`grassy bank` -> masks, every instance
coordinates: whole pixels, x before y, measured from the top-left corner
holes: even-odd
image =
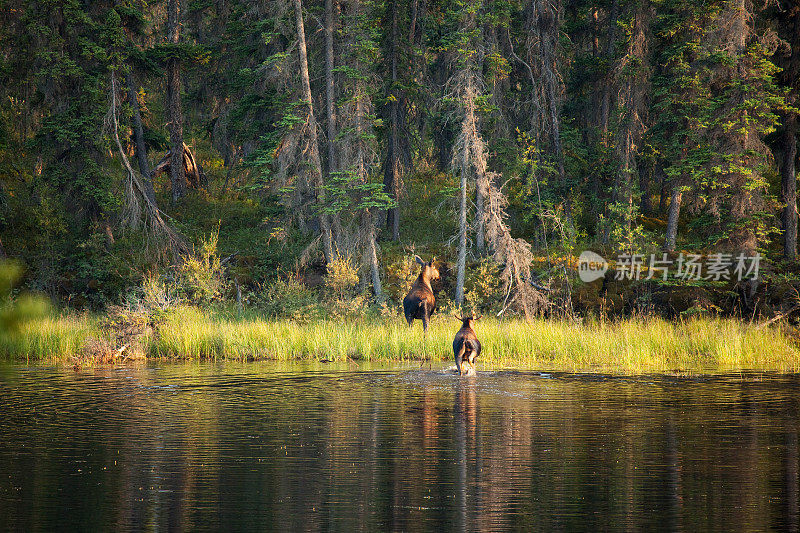
[[[410,330],[400,317],[344,320],[340,321],[323,320],[306,323],[250,317],[239,318],[190,308],[179,308],[169,312],[134,337],[124,338],[96,317],[67,315],[26,322],[17,331],[0,334],[0,353],[7,360],[63,364],[107,363],[149,358],[249,360],[253,359],[292,360],[353,360],[392,361],[415,360],[450,361],[452,337],[460,325],[455,319],[445,316],[436,316],[424,342],[419,322]],[[753,370],[800,372],[800,348],[790,332],[780,327],[759,328],[736,320],[708,318],[698,318],[677,322],[654,319],[633,319],[603,323],[591,321],[580,323],[540,320],[529,323],[519,320],[501,321],[485,318],[475,327],[484,349],[479,361],[479,369],[514,368],[549,370],[637,373],[681,371],[691,372]]]

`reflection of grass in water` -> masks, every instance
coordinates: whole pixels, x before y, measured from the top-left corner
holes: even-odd
[[[746,369],[788,371],[800,370],[800,350],[783,329],[774,327],[761,329],[730,319],[698,318],[673,323],[658,319],[632,319],[605,323],[590,321],[580,324],[559,321],[539,320],[529,323],[514,320],[501,322],[486,318],[477,323],[475,330],[484,347],[476,366],[479,370],[497,368],[527,368],[540,370],[597,371],[636,373],[673,371],[720,371]],[[394,361],[431,359],[435,361],[452,361],[452,338],[460,324],[447,316],[435,316],[424,342],[419,321],[410,330],[401,318],[313,321],[306,324],[283,320],[266,320],[253,316],[239,319],[214,315],[210,312],[189,308],[178,308],[160,321],[156,332],[143,340],[149,356],[189,359],[264,359],[287,360],[302,359]],[[0,351],[13,358],[57,362],[81,355],[87,338],[109,338],[94,319],[81,316],[62,316],[28,322],[17,334],[0,335]]]

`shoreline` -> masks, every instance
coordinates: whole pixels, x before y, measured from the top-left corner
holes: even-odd
[[[297,359],[283,361],[272,359],[247,360],[217,359],[192,360],[173,358],[149,358],[132,362],[76,365],[37,361],[0,360],[0,374],[18,371],[55,371],[69,373],[86,373],[104,375],[119,372],[163,372],[170,374],[188,369],[199,372],[204,376],[221,375],[232,376],[274,376],[321,375],[366,374],[401,376],[423,376],[433,380],[451,378],[468,385],[482,379],[516,376],[545,380],[572,380],[590,383],[599,381],[642,382],[653,380],[664,382],[695,381],[699,383],[712,382],[716,380],[729,381],[758,382],[771,379],[800,379],[800,370],[791,371],[752,369],[721,369],[627,372],[619,370],[585,369],[572,370],[538,369],[519,367],[495,367],[476,365],[476,373],[459,377],[454,363],[447,361],[407,361],[370,361],[322,362],[317,360]]]
[[[190,307],[177,307],[145,321],[141,316],[112,317],[70,314],[34,319],[0,335],[0,360],[13,363],[89,366],[126,364],[153,361],[265,361],[337,363],[356,363],[453,362],[452,339],[459,326],[455,319],[446,315],[434,315],[426,340],[420,323],[409,328],[399,316],[326,319],[303,322],[250,315],[242,317]],[[673,321],[656,318],[632,318],[610,321],[585,320],[580,323],[541,319],[526,322],[520,319],[481,319],[474,328],[484,348],[477,362],[478,370],[514,369],[532,371],[625,374],[661,374],[747,372],[772,372],[791,373],[800,371],[800,340],[792,328],[780,325],[758,326],[732,319],[702,317]]]

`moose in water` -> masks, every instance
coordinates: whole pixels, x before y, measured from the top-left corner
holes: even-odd
[[[420,273],[403,301],[404,315],[410,327],[415,318],[422,320],[424,333],[427,332],[430,317],[435,309],[435,298],[430,281],[439,279],[440,275],[438,270],[434,265],[435,257],[430,261],[426,263],[419,256],[415,256],[416,262],[420,264],[422,268]]]
[[[467,372],[468,374],[470,370],[474,371],[474,362],[481,352],[481,344],[477,337],[473,328],[474,322],[483,316],[475,317],[473,315],[469,317],[455,317],[462,321],[462,327],[456,334],[453,343],[453,348],[456,365],[460,376]]]

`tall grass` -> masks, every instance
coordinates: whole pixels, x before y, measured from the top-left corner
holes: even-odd
[[[577,323],[539,319],[534,321],[481,319],[474,328],[484,347],[477,365],[485,369],[508,368],[625,373],[733,371],[737,370],[800,371],[800,347],[788,331],[779,327],[761,329],[733,319],[695,318],[678,322],[642,318],[608,322],[588,321]],[[155,333],[142,340],[147,356],[183,359],[270,360],[385,361],[423,360],[452,361],[452,338],[459,327],[459,322],[448,316],[435,316],[425,338],[418,322],[410,329],[400,317],[341,320],[323,320],[301,323],[285,319],[263,319],[253,315],[237,318],[188,307],[180,307],[171,311],[158,323]],[[56,362],[80,355],[88,338],[109,338],[96,321],[86,317],[62,316],[28,323],[17,333],[0,335],[0,352],[10,358]]]
[[[81,357],[89,339],[105,337],[105,333],[100,330],[95,320],[85,315],[62,315],[60,316],[47,316],[24,322],[17,327],[10,331],[0,331],[0,356],[4,355],[12,359],[53,363],[65,362],[73,358]]]

